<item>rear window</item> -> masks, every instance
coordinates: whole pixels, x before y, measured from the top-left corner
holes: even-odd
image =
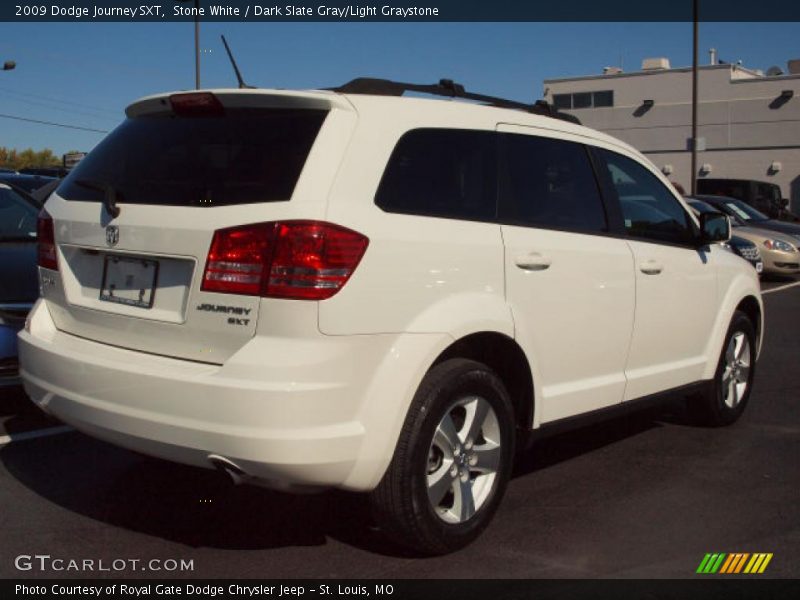
[[[189,206],[216,206],[289,200],[327,112],[320,110],[259,109],[228,110],[224,116],[182,117],[161,115],[129,118],[104,139],[70,174],[59,187],[58,194],[68,200],[101,202],[109,185],[118,195],[120,203]]]

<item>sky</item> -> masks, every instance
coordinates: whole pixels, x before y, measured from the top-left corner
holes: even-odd
[[[247,83],[260,87],[299,88],[331,87],[361,76],[381,77],[417,83],[432,83],[447,77],[465,85],[468,90],[530,102],[542,97],[544,79],[599,74],[605,66],[621,66],[627,71],[639,70],[643,57],[668,57],[673,67],[692,65],[692,23],[271,23],[201,23],[201,87],[235,87],[236,81],[219,36],[225,34]],[[78,23],[0,23],[0,62],[16,60],[17,69],[0,72],[0,114],[107,131],[113,129],[124,117],[124,107],[137,98],[159,92],[194,89],[194,27],[192,23]],[[730,62],[741,60],[746,67],[765,69],[776,64],[786,71],[786,60],[800,57],[797,23],[700,23],[700,64],[708,64],[708,48],[716,47],[720,59]],[[51,149],[58,155],[71,150],[88,151],[102,139],[105,133],[24,122],[0,116],[0,147]]]

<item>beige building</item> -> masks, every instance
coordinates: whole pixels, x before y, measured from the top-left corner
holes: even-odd
[[[800,212],[800,65],[800,61],[789,61],[790,73],[785,75],[774,67],[765,73],[733,64],[712,64],[701,66],[698,71],[698,177],[754,179],[778,184],[795,212]],[[544,98],[578,117],[585,125],[608,133],[629,143],[644,153],[672,180],[690,191],[690,158],[692,78],[692,68],[671,68],[667,59],[645,59],[641,71],[627,73],[611,66],[602,75],[544,80]],[[712,50],[712,62],[717,62]]]

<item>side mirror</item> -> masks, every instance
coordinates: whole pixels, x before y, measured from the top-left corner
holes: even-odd
[[[700,228],[699,241],[701,246],[712,243],[723,242],[727,242],[731,236],[731,227],[729,217],[721,213],[713,212],[708,213],[704,213],[700,215]]]

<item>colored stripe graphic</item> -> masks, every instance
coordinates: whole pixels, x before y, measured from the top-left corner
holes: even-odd
[[[707,553],[704,557],[697,569],[695,573],[708,574],[757,574],[764,573],[767,566],[773,557],[773,553],[732,553],[728,554],[724,553]]]

